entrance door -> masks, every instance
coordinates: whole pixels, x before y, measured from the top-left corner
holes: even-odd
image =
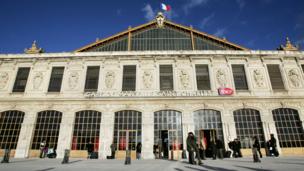
[[[135,151],[136,149],[137,136],[136,136],[137,131],[135,130],[122,130],[124,131],[119,131],[118,138],[119,136],[118,141],[118,150],[121,151],[128,150]]]
[[[161,151],[162,157],[168,159],[169,155],[169,141],[168,130],[161,130],[160,132],[161,138],[160,136],[161,140]]]
[[[199,136],[198,139],[200,144],[202,140],[203,141],[204,141],[206,148],[206,152],[205,150],[206,157],[212,157],[213,151],[212,153],[212,148],[214,144],[215,146],[216,136],[216,130],[200,130],[199,132]]]

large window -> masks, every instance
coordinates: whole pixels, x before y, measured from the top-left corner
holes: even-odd
[[[168,137],[165,138],[169,138],[168,139],[169,148],[171,151],[174,145],[174,149],[181,150],[182,148],[183,141],[182,126],[182,113],[178,111],[172,110],[163,110],[155,112],[154,113],[154,145],[158,145],[161,138],[163,138],[162,131],[168,131]]]
[[[123,67],[123,80],[122,91],[135,91],[136,89],[136,65],[127,65]]]
[[[235,124],[236,128],[237,136],[240,140],[242,145],[242,148],[251,148],[252,143],[252,137],[257,136],[263,148],[265,144],[263,129],[259,111],[251,109],[241,109],[233,112]]]
[[[304,134],[302,124],[297,110],[286,108],[280,108],[272,111],[273,116],[278,136],[279,142],[281,147],[304,147]]]
[[[13,92],[24,92],[26,87],[27,82],[30,70],[30,68],[28,67],[22,67],[24,68],[19,68],[17,74],[13,89]]]
[[[7,111],[0,113],[0,148],[3,149],[16,149],[17,144],[21,127],[21,125],[22,125],[25,113],[20,111],[12,110],[11,111]]]
[[[196,73],[197,87],[198,90],[210,90],[210,83],[209,74],[208,65],[197,65],[195,66],[196,70]]]
[[[52,70],[51,76],[48,89],[48,92],[60,92],[61,88],[62,80],[63,79],[64,67],[53,67]]]
[[[268,65],[267,66],[267,67],[270,79],[271,85],[273,90],[285,90],[284,85],[282,77],[280,70],[279,65],[270,64]]]
[[[114,143],[117,150],[126,150],[127,148],[130,150],[136,150],[136,147],[137,143],[141,142],[142,132],[141,134],[142,128],[142,113],[137,111],[131,110],[123,110],[125,111],[121,111],[115,112],[114,133]]]
[[[210,138],[223,140],[223,130],[222,125],[221,116],[220,112],[215,110],[209,109],[201,109],[203,110],[198,110],[194,112],[194,117],[195,131],[195,135],[200,135],[200,130],[212,130],[211,132],[207,132],[209,133],[213,133],[213,130],[215,135],[211,135],[216,137],[208,137]]]
[[[173,70],[172,65],[160,65],[160,90],[173,90]]]
[[[86,110],[82,111],[76,112],[76,116],[75,120],[73,136],[72,143],[72,150],[85,150],[87,149],[86,145],[88,144],[86,143],[92,142],[94,145],[94,150],[98,152],[99,144],[99,140],[100,126],[102,113],[97,111],[89,110]]]
[[[53,148],[55,149],[57,148],[57,144],[59,133],[62,115],[62,113],[57,111],[51,110],[47,110],[49,111],[43,111],[38,113],[35,129],[34,136],[32,144],[32,149],[39,149],[40,145],[41,142],[46,141],[47,144],[49,148]]]
[[[87,69],[85,85],[85,90],[86,92],[91,91],[97,91],[98,88],[99,74],[100,67],[98,66],[88,66]]]
[[[238,90],[248,90],[248,88],[246,76],[245,72],[244,65],[232,65],[233,77],[234,77],[235,89]]]

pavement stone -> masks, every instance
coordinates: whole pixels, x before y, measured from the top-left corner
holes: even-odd
[[[124,165],[124,160],[105,160],[93,159],[89,160],[85,159],[79,159],[71,158],[69,164],[61,164],[62,159],[41,159],[37,158],[23,159],[11,159],[9,163],[0,163],[0,171],[93,171],[97,170],[114,171],[304,171],[304,156],[299,157],[280,157],[276,158],[272,157],[265,157],[261,159],[262,163],[253,163],[253,158],[232,158],[220,160],[210,160],[212,159],[203,160],[204,165],[191,165],[187,163],[187,160],[176,161],[164,160],[156,159],[158,160],[132,160],[131,165]]]

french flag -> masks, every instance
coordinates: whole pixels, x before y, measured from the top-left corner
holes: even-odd
[[[170,6],[163,3],[161,3],[161,6],[162,10],[166,11],[170,11],[171,9],[171,7]]]

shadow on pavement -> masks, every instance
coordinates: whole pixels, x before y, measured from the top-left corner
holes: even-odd
[[[35,171],[48,171],[56,168],[53,168],[55,167],[51,168],[49,168],[38,170]]]
[[[72,161],[67,164],[72,164],[77,162],[81,162],[83,160],[74,160],[76,161]]]
[[[203,167],[209,170],[214,170],[227,171],[238,171],[236,170],[228,169],[220,167],[217,167],[205,165],[201,165],[201,167]]]
[[[22,160],[10,161],[10,163],[18,163],[21,162],[19,163],[24,162],[36,161],[38,159],[28,159],[26,160]]]
[[[193,167],[187,166],[184,167],[186,168],[199,171],[209,171],[207,170],[201,169]]]
[[[272,170],[267,169],[255,168],[243,166],[233,165],[240,168],[242,168],[247,169],[255,171],[274,171]]]
[[[295,165],[293,164],[298,165],[304,165],[304,163],[300,163],[292,162],[276,162],[274,163],[284,164],[288,164]]]

